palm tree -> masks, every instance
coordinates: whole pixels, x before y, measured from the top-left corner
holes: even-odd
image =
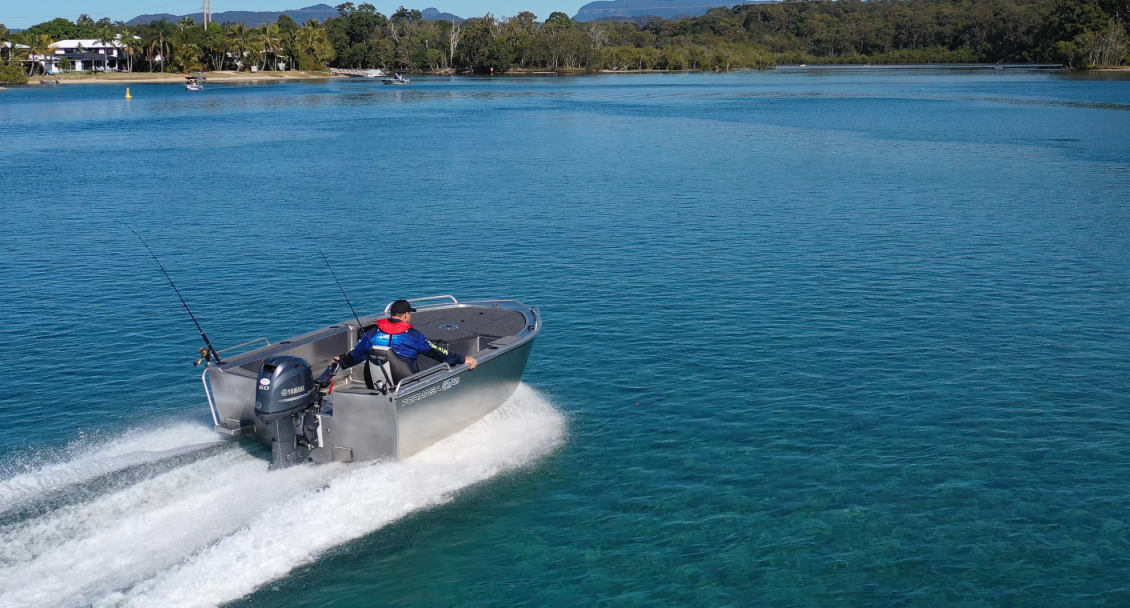
[[[149,59],[150,73],[157,56],[161,58],[162,72],[164,72],[168,57],[171,53],[171,43],[165,35],[164,29],[162,28],[156,30],[147,47],[147,52]]]
[[[283,34],[281,40],[281,53],[287,60],[287,69],[291,70],[296,69],[297,59],[302,54],[300,30],[292,30]]]
[[[184,43],[176,46],[173,57],[173,62],[178,68],[184,72],[189,72],[198,71],[202,69],[200,61],[200,48],[194,44]]]
[[[312,18],[308,20],[307,25],[298,32],[298,39],[301,50],[311,55],[311,56],[320,63],[333,57],[332,48],[329,43],[325,28],[319,24],[318,20]]]
[[[222,70],[224,65],[230,44],[227,33],[227,28],[214,27],[206,31],[205,36],[205,43],[212,66],[212,70]]]
[[[260,61],[264,56],[259,39],[259,34],[253,29],[251,32],[249,43],[245,56],[246,61],[251,70],[259,69]]]
[[[102,27],[96,33],[97,42],[103,46],[103,73],[108,72],[108,60],[110,49],[113,47],[109,46],[116,40],[115,33],[109,27]]]
[[[261,29],[258,39],[265,57],[274,56],[273,62],[271,63],[272,69],[277,69],[277,55],[281,48],[281,41],[279,28],[277,24],[265,24]]]
[[[122,36],[122,49],[127,53],[128,63],[127,71],[132,73],[133,57],[144,50],[142,41],[136,37],[128,30],[124,30]]]
[[[307,26],[298,32],[298,36],[299,48],[304,52],[315,58],[320,47],[318,32],[316,27]]]
[[[32,58],[37,55],[47,57],[51,52],[51,46],[56,41],[48,35],[40,33],[29,35],[23,37],[23,43],[28,47],[25,49],[21,49],[21,54],[26,54],[30,62],[29,75],[34,75],[37,64]]]
[[[237,70],[241,70],[243,65],[243,59],[250,44],[251,38],[251,33],[248,29],[245,23],[239,23],[234,25],[229,29],[228,34],[232,42],[232,48],[239,53],[236,60],[237,66]]]

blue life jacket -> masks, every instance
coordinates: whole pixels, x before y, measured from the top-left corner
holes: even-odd
[[[427,340],[423,334],[407,323],[396,319],[382,319],[377,321],[377,327],[368,330],[349,354],[342,358],[343,367],[351,367],[367,360],[369,352],[374,347],[388,347],[409,365],[413,372],[418,371],[417,358],[422,355],[453,366],[465,363],[465,356],[455,353],[450,353]]]

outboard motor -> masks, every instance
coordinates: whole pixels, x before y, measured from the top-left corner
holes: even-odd
[[[255,414],[266,426],[266,437],[270,438],[272,447],[272,460],[271,469],[283,468],[306,461],[312,450],[318,447],[318,424],[317,411],[322,401],[321,387],[313,378],[311,366],[302,358],[290,356],[271,356],[264,361],[259,374],[256,395]]]

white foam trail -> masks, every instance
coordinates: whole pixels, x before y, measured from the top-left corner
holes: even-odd
[[[456,491],[504,471],[525,465],[555,448],[564,437],[564,417],[534,391],[523,385],[511,400],[478,423],[404,461],[367,465],[298,467],[267,473],[266,463],[239,450],[229,450],[78,505],[68,506],[37,519],[0,529],[0,606],[212,606],[234,600],[314,559],[320,552],[378,529],[410,513],[448,501]]]
[[[216,441],[216,434],[202,425],[182,424],[154,431],[118,437],[108,443],[79,454],[65,462],[48,464],[36,470],[0,481],[0,513],[13,507],[41,497],[51,492],[134,466],[167,458],[176,454],[169,450],[178,450],[194,444]]]

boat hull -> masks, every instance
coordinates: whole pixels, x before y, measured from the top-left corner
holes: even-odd
[[[319,415],[320,445],[309,453],[310,463],[406,458],[478,421],[511,397],[521,382],[541,321],[536,309],[511,301],[490,301],[424,309],[417,316],[438,315],[428,330],[429,337],[441,336],[447,327],[456,340],[451,343],[479,359],[478,367],[435,365],[401,381],[395,390],[383,391],[368,388],[361,378],[364,365],[338,374],[339,389],[328,395]],[[211,363],[204,373],[204,384],[218,432],[247,436],[269,445],[271,440],[254,410],[259,366],[266,357],[283,354],[304,358],[319,372],[335,356],[350,349],[360,335],[357,324],[343,323],[251,352],[217,366]],[[480,335],[458,329],[460,325],[447,323],[463,317],[467,326],[478,322],[484,329]],[[367,317],[362,321],[366,327],[377,317]]]
[[[398,397],[385,396],[377,392],[367,395],[352,393],[334,394],[332,415],[321,418],[327,442],[312,454],[315,462],[342,460],[398,459],[408,457],[472,424],[491,412],[513,395],[521,380],[533,345],[532,341],[470,371],[445,376]]]

